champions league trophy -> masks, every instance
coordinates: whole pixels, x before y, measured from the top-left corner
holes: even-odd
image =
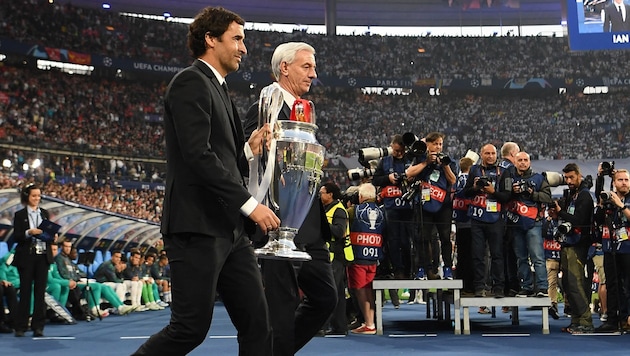
[[[318,187],[321,180],[325,149],[317,141],[315,135],[317,129],[313,105],[309,100],[297,99],[293,105],[290,120],[277,120],[284,103],[282,92],[278,84],[274,83],[262,89],[259,100],[259,130],[265,123],[269,123],[273,133],[271,139],[269,151],[263,144],[263,153],[250,164],[249,190],[256,200],[269,206],[282,221],[278,230],[268,232],[269,240],[265,246],[255,250],[257,257],[265,259],[275,259],[299,261],[307,261],[312,259],[308,253],[298,250],[293,240],[307,215],[318,192]]]

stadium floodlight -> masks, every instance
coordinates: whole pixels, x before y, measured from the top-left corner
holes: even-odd
[[[112,6],[108,3],[102,3],[102,8],[105,9],[110,9],[111,7]]]

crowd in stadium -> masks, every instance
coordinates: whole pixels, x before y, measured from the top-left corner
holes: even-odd
[[[567,39],[560,37],[431,37],[390,37],[358,35],[354,36],[324,36],[297,30],[291,33],[248,31],[246,40],[249,52],[241,67],[241,71],[268,71],[269,56],[277,44],[289,41],[304,41],[314,46],[318,53],[318,71],[333,76],[343,77],[432,78],[436,76],[450,78],[474,76],[503,77],[538,77],[623,76],[628,72],[629,61],[624,59],[627,55],[617,51],[606,51],[594,53],[569,53]],[[191,62],[182,40],[187,34],[187,25],[183,24],[121,16],[112,11],[80,8],[67,4],[50,5],[47,1],[33,0],[25,2],[3,2],[0,6],[3,21],[0,25],[0,36],[24,42],[88,53],[96,53],[117,58],[124,58],[184,66]]]
[[[517,141],[536,159],[593,159],[621,157],[628,146],[622,139],[629,128],[625,119],[629,100],[624,93],[593,96],[577,94],[521,97],[477,94],[430,96],[413,93],[409,95],[367,95],[356,89],[317,86],[306,96],[315,102],[319,141],[326,146],[328,158],[354,156],[361,147],[386,146],[394,134],[412,132],[419,136],[435,130],[446,133],[445,152],[456,158],[489,142],[499,145],[506,139]],[[138,162],[145,158],[164,157],[163,129],[159,121],[163,108],[162,97],[166,81],[130,81],[94,75],[90,77],[9,66],[0,67],[0,89],[8,98],[0,104],[0,143],[17,144],[46,149],[60,149],[92,154],[109,154],[138,158],[109,167],[106,163],[90,168],[89,158],[79,164],[63,164],[61,157],[52,158],[58,174],[83,175],[126,171],[127,165],[136,177],[163,178],[164,172],[157,168],[144,169]],[[248,31],[247,42],[249,53],[240,70],[268,71],[270,53],[277,43],[294,40],[307,41],[317,49],[318,72],[342,76],[432,77],[436,75],[456,76],[479,75],[509,76],[522,74],[555,76],[614,75],[623,68],[615,58],[625,55],[615,51],[598,53],[597,62],[590,54],[570,55],[566,47],[566,39],[542,37],[503,37],[483,38],[344,36],[330,37],[298,31],[291,33]],[[185,65],[190,61],[185,49],[178,50],[186,31],[186,25],[120,16],[111,12],[79,8],[69,5],[42,5],[38,0],[19,5],[9,1],[0,4],[3,21],[0,25],[0,35],[22,41],[114,56]],[[233,90],[232,96],[242,117],[249,106],[257,100],[257,88],[246,92]],[[408,65],[405,52],[416,60],[413,68]],[[425,49],[426,56],[418,56],[418,47]]]

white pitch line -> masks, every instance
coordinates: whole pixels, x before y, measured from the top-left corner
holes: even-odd
[[[521,334],[517,333],[513,334],[507,334],[503,333],[505,334],[482,334],[482,337],[529,337],[530,335],[529,333],[525,333]]]
[[[571,335],[578,336],[618,336],[622,335],[621,332],[612,332],[610,333],[574,333]]]
[[[212,335],[214,336],[209,336],[210,339],[233,339],[238,337],[235,335]]]
[[[437,337],[437,334],[390,334],[389,337],[396,338],[402,338],[421,337]]]
[[[149,336],[121,336],[120,339],[123,340],[141,339],[147,339],[151,337]]]
[[[75,337],[65,336],[53,336],[51,337],[33,337],[33,340],[73,340],[77,339]]]

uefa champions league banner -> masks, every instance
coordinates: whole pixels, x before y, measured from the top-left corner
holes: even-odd
[[[497,90],[543,90],[565,88],[573,88],[578,89],[588,86],[630,86],[630,78],[612,78],[608,77],[590,78],[544,78],[530,77],[508,78],[482,78],[476,77],[459,79],[447,78],[387,78],[359,77],[341,77],[322,74],[314,80],[313,85],[319,86],[355,88],[373,87],[378,88],[396,88],[422,90],[433,88],[437,89],[446,88],[471,91],[488,89]],[[9,53],[42,59],[116,69],[162,75],[168,78],[186,67],[180,66],[125,59],[114,58],[95,54],[87,54],[69,50],[22,43],[18,41],[1,38],[0,43],[0,53]],[[241,70],[230,75],[230,81],[266,86],[274,81],[272,74],[266,71],[258,72],[250,72]],[[148,118],[149,122],[154,119]]]

